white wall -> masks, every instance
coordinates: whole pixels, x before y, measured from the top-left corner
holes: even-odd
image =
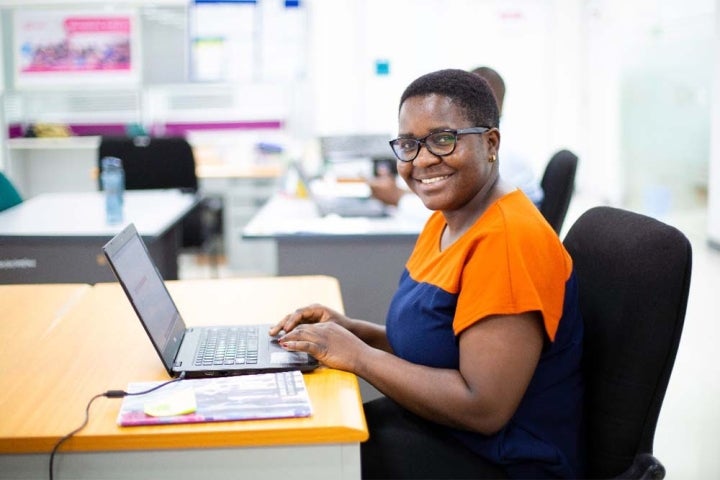
[[[537,1],[533,0],[500,1],[496,0],[308,0],[311,55],[308,70],[311,100],[306,115],[316,134],[359,132],[396,134],[398,101],[403,89],[418,76],[433,70],[449,67],[467,69],[487,64],[499,71],[506,81],[507,91],[502,130],[503,142],[530,157],[539,175],[553,151],[563,147],[581,149],[581,44],[581,2],[574,0]],[[376,60],[388,60],[390,67],[390,75],[375,75]]]
[[[336,133],[396,133],[397,100],[408,82],[431,70],[450,67],[468,69],[487,63],[504,76],[508,88],[502,127],[503,145],[526,154],[540,176],[552,152],[567,147],[580,155],[577,190],[599,202],[622,205],[633,199],[641,202],[648,191],[671,192],[681,189],[686,197],[706,181],[709,137],[710,51],[701,47],[715,31],[710,19],[717,15],[716,0],[687,0],[681,5],[672,0],[409,0],[303,0],[307,14],[307,43],[305,71],[288,81],[288,130],[301,139]],[[379,60],[389,61],[390,75],[376,75],[375,64]],[[675,142],[664,150],[664,142],[674,132],[687,143]],[[0,6],[21,5],[25,2],[0,0]],[[163,4],[182,5],[184,0],[164,0]],[[283,62],[283,57],[272,56],[272,61]],[[154,3],[134,0],[133,5]]]
[[[715,20],[716,26],[716,32],[714,46],[714,67],[712,108],[711,133],[708,204],[708,225],[707,230],[710,243],[720,249],[720,0],[716,0]]]
[[[0,106],[4,106],[4,92],[5,84],[4,86],[5,77],[3,57],[3,36],[0,31]],[[6,148],[5,144],[6,138],[6,134],[0,134],[0,171],[5,170],[5,162]],[[0,132],[6,132],[5,115],[4,110],[0,110]]]
[[[5,159],[7,155],[6,140],[7,136],[5,133],[7,130],[6,117],[4,108],[5,104],[5,87],[6,89],[5,80],[5,64],[4,57],[5,53],[4,34],[0,29],[0,133],[0,159],[0,171],[5,171],[7,162]],[[0,18],[0,28],[2,28],[2,18]]]
[[[663,214],[662,208],[683,208],[699,200],[695,198],[705,186],[708,152],[709,52],[702,47],[714,33],[709,14],[715,12],[714,0],[688,0],[680,5],[670,0],[511,0],[307,0],[310,22],[307,110],[301,114],[315,134],[358,132],[395,132],[397,101],[404,87],[417,76],[435,69],[452,67],[468,69],[484,63],[494,67],[504,76],[508,88],[502,132],[503,143],[528,155],[539,175],[553,151],[566,147],[578,153],[581,159],[576,188],[598,202],[628,206],[653,214]],[[390,61],[390,75],[375,76],[374,66],[378,58]],[[664,144],[674,131],[677,135],[674,144]]]

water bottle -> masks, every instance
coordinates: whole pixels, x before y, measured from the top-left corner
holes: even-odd
[[[121,160],[116,157],[112,157],[108,156],[103,158],[101,162],[101,179],[106,201],[106,220],[108,224],[117,224],[123,222],[123,198],[125,187],[125,176]]]

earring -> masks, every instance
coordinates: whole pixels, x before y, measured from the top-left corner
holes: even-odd
[[[493,153],[493,155],[491,155],[489,159],[489,163],[494,163],[496,161],[496,157]]]

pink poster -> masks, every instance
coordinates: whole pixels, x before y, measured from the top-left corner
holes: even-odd
[[[130,13],[120,14],[116,13],[108,14],[56,11],[17,11],[14,18],[16,73],[18,86],[37,84],[60,83],[64,84],[94,82],[100,80],[137,81],[137,53],[134,40],[134,16]]]

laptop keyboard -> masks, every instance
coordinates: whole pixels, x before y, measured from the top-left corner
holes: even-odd
[[[194,366],[212,366],[246,364],[256,364],[258,360],[258,348],[259,344],[257,327],[246,327],[210,328],[203,330],[194,361]]]

